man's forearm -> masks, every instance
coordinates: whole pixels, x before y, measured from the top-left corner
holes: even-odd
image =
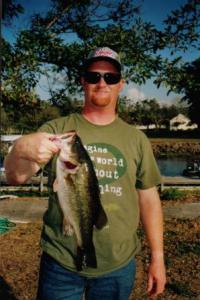
[[[11,151],[6,157],[4,161],[6,179],[9,184],[17,185],[18,184],[22,184],[24,183],[37,172],[40,168],[38,164],[34,162],[24,159],[20,158]]]
[[[34,174],[40,169],[40,165],[46,164],[52,157],[55,154],[59,151],[59,147],[50,139],[56,136],[55,135],[42,132],[38,132],[23,136],[17,140],[14,144],[12,149],[5,159],[4,164],[8,183],[13,184],[21,184],[25,182]]]
[[[162,210],[159,196],[156,187],[145,190],[139,190],[139,199],[141,219],[149,244],[151,252],[151,259],[150,264],[148,270],[148,276],[147,291],[150,297],[154,298],[163,292],[165,287],[166,279],[166,274],[164,261],[163,246],[163,221]]]
[[[139,196],[140,210],[141,220],[148,240],[151,252],[151,257],[153,260],[158,259],[163,259],[163,218],[161,205],[158,193],[155,187],[151,189],[146,190],[142,191],[139,191]]]

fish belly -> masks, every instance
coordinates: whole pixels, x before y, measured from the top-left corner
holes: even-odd
[[[58,199],[63,215],[63,234],[66,235],[73,235],[73,233],[75,233],[77,241],[77,242],[80,246],[82,245],[82,241],[80,231],[80,224],[77,205],[76,200],[75,189],[74,184],[71,178],[71,174],[63,172],[63,173],[59,170],[57,173],[57,189]]]
[[[82,247],[79,247],[78,252],[79,253],[78,257],[81,261],[77,263],[80,267],[80,263],[84,266],[95,268],[97,267],[96,255],[95,250],[93,243],[93,209],[92,211],[93,206],[91,202],[92,200],[89,191],[88,169],[85,163],[80,166],[78,173],[73,175],[74,177],[77,205],[79,212],[80,228],[82,243]]]
[[[97,206],[96,206],[94,197],[92,197],[90,184],[91,185],[90,175],[89,169],[86,162],[80,164],[78,169],[76,173],[71,173],[66,171],[66,170],[62,172],[58,160],[57,163],[57,189],[59,203],[63,214],[63,233],[66,235],[70,235],[75,234],[77,242],[77,251],[75,260],[75,264],[78,271],[82,271],[83,267],[88,267],[97,268],[97,262],[95,248],[93,242],[93,228],[95,220],[97,214],[96,210]]]

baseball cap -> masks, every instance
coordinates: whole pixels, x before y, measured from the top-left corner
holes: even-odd
[[[88,56],[83,63],[82,68],[83,70],[87,69],[91,63],[96,61],[105,60],[110,62],[114,64],[118,71],[121,72],[122,66],[118,53],[108,47],[100,47],[91,51]]]

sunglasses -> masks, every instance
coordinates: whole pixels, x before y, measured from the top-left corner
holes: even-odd
[[[86,82],[90,84],[96,84],[103,78],[106,83],[106,84],[110,85],[119,83],[121,79],[121,74],[119,73],[114,73],[108,72],[104,73],[89,71],[87,71],[83,73],[83,76]]]

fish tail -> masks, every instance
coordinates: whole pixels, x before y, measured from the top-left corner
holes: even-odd
[[[76,266],[77,271],[82,271],[84,266],[85,267],[97,268],[97,263],[95,249],[93,243],[89,246],[91,247],[87,247],[87,250],[84,249],[78,246],[77,249]]]
[[[85,258],[86,266],[93,268],[97,268],[97,262],[95,249],[93,243],[91,243],[90,247],[88,247],[86,252],[85,254]]]
[[[77,250],[76,265],[77,272],[78,271],[82,271],[83,267],[84,254],[84,250],[80,247],[78,245]]]

